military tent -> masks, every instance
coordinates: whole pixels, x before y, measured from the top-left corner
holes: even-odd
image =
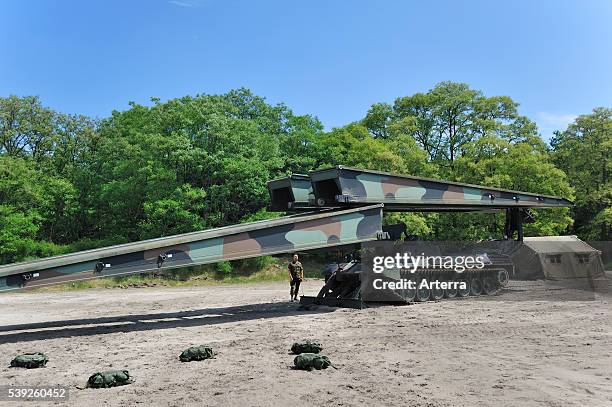
[[[523,243],[510,255],[515,266],[516,277],[520,279],[543,279],[556,280],[579,279],[596,279],[604,276],[604,270],[600,252],[575,236],[548,236],[546,237],[525,237]]]

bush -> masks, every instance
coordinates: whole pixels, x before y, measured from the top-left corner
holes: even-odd
[[[215,273],[218,277],[222,278],[231,275],[233,268],[232,269],[232,264],[228,261],[222,261],[215,264]]]
[[[234,268],[238,273],[240,275],[249,275],[259,271],[263,270],[274,262],[274,258],[270,256],[260,256],[262,257],[257,257],[240,260],[233,262]]]

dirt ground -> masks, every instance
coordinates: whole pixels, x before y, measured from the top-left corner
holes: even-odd
[[[288,287],[280,282],[262,284],[176,288],[105,289],[73,292],[15,293],[0,295],[0,385],[69,385],[69,405],[131,405],[296,406],[410,405],[415,406],[527,406],[612,405],[612,309],[607,298],[584,301],[543,300],[540,290],[514,283],[501,296],[473,298],[359,310],[322,308],[300,312],[296,303],[287,302]],[[293,341],[304,338],[318,339],[337,368],[310,372],[291,370],[293,358],[288,351]],[[96,370],[127,368],[136,378],[135,384],[111,389],[79,389]],[[46,368],[30,370],[7,367],[15,354],[43,350],[51,358]],[[208,343],[218,351],[217,359],[181,364],[177,356],[188,346]],[[315,295],[323,282],[309,280],[304,285],[305,294]]]

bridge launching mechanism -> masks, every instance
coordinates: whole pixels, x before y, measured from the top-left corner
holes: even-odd
[[[384,212],[505,212],[505,224],[502,240],[511,244],[500,244],[506,252],[515,250],[523,239],[523,223],[532,221],[529,209],[567,207],[574,206],[571,201],[558,197],[540,194],[411,176],[340,166],[312,172],[307,175],[293,175],[268,182],[268,187],[272,201],[271,206],[277,210],[298,212],[320,208],[352,208],[375,203],[382,204]],[[423,278],[448,282],[463,281],[465,289],[408,289],[398,290],[382,297],[393,302],[423,301],[494,293],[507,281],[513,269],[512,261],[508,256],[489,246],[484,253],[487,259],[483,270],[476,272],[467,272],[460,275],[445,273],[435,269],[420,267],[416,273],[406,273],[402,270],[395,270],[395,274],[386,280],[396,281],[402,279],[418,282]],[[317,297],[302,297],[302,303],[314,303],[335,306],[364,307],[362,283],[364,279],[363,263],[354,257],[338,265],[337,270],[330,275]],[[383,239],[399,240],[401,233],[399,225],[381,226]],[[429,247],[430,254],[440,254],[438,248]]]
[[[522,223],[529,220],[529,209],[573,206],[572,202],[560,197],[445,181],[339,166],[328,169],[312,171],[307,175],[295,174],[267,182],[270,198],[270,210],[291,213],[284,217],[90,250],[31,261],[0,266],[0,291],[20,289],[96,278],[172,269],[221,261],[360,244],[390,236],[383,226],[383,212],[488,212],[503,211],[507,214],[503,239],[523,241]],[[322,303],[339,306],[363,306],[358,287],[360,262],[353,261],[335,273],[332,283],[328,282],[318,297],[301,298],[304,303]],[[473,285],[481,285],[481,292],[490,290],[488,276],[472,276]],[[421,300],[426,296],[417,292],[413,298],[410,292],[400,296],[406,301]],[[443,296],[461,296],[460,292],[443,294]],[[437,300],[441,293],[429,293]],[[343,279],[352,283],[341,284]]]

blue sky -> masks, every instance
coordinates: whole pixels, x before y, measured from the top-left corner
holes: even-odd
[[[317,115],[328,129],[361,119],[371,104],[429,89],[442,80],[465,82],[489,95],[508,95],[520,103],[520,112],[536,121],[545,139],[556,129],[563,128],[578,114],[589,113],[595,106],[612,106],[612,1],[333,1],[304,0],[300,1],[175,0],[165,1],[58,1],[0,0],[0,95],[40,95],[44,104],[60,111],[106,117],[114,109],[127,109],[129,100],[147,104],[152,95],[164,99],[199,93],[220,93],[244,85],[273,103],[284,102],[297,113]]]

